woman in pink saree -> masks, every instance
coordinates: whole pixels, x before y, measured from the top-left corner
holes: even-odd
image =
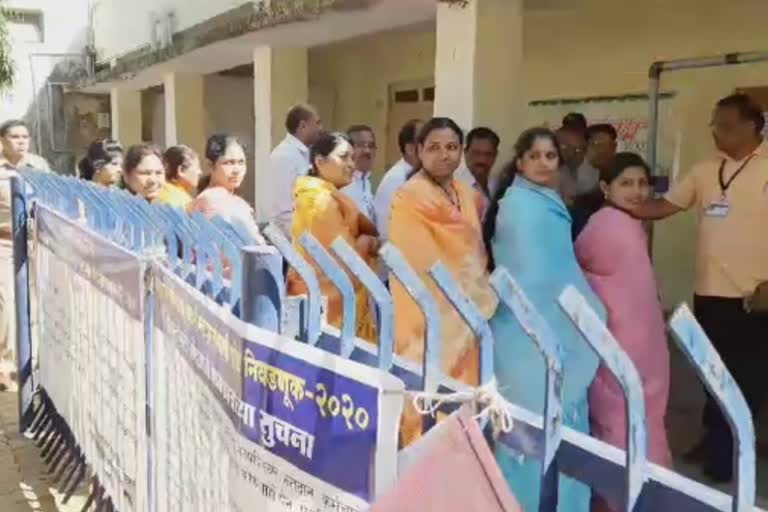
[[[576,254],[590,284],[607,309],[608,328],[632,360],[642,379],[646,404],[649,458],[654,463],[670,467],[671,459],[665,425],[670,380],[669,355],[663,315],[654,274],[648,251],[647,235],[640,221],[631,216],[632,210],[648,199],[650,192],[650,169],[640,156],[632,153],[618,153],[613,168],[601,174],[600,185],[606,197],[606,205],[593,216],[576,241]],[[625,448],[626,433],[625,402],[619,384],[606,368],[601,367],[590,389],[589,403],[592,435],[620,448]]]

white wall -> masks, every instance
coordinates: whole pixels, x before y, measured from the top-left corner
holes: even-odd
[[[6,0],[5,7],[43,11],[44,38],[41,43],[26,42],[19,40],[12,41],[13,53],[16,69],[16,82],[11,92],[0,99],[0,120],[11,118],[25,117],[31,112],[34,100],[56,64],[62,60],[61,54],[72,53],[82,54],[87,40],[88,12],[89,0]]]
[[[37,34],[29,25],[22,30],[12,20],[9,27],[12,37],[12,56],[15,64],[16,76],[12,89],[0,97],[0,122],[13,118],[22,118],[30,124],[32,139],[32,150],[46,157],[53,168],[66,173],[74,173],[76,157],[81,145],[80,140],[90,129],[83,130],[83,117],[94,104],[102,105],[102,101],[90,102],[81,97],[77,100],[62,97],[60,87],[49,95],[49,90],[46,85],[54,70],[63,64],[83,68],[83,50],[87,41],[88,25],[88,0],[8,0],[3,4],[6,8],[42,12],[42,40],[23,37]],[[61,126],[63,118],[67,119],[69,129],[65,134]]]
[[[208,19],[244,4],[242,0],[95,0],[94,9],[95,44],[99,62],[107,62],[139,48],[151,42],[151,14],[162,16],[171,11],[175,13],[175,31],[185,30]],[[70,0],[59,0],[61,4]]]

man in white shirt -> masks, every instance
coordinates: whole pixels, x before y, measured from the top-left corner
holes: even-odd
[[[456,179],[463,181],[475,189],[483,200],[482,213],[490,202],[489,181],[490,174],[497,159],[500,140],[499,136],[491,129],[484,127],[479,127],[471,130],[467,135],[465,145],[464,163],[457,171],[455,175]]]
[[[392,200],[396,192],[406,181],[409,173],[415,168],[420,165],[417,148],[417,135],[423,125],[423,121],[416,119],[407,122],[401,129],[398,136],[398,143],[402,158],[390,168],[380,182],[374,198],[374,205],[376,221],[381,239],[385,241],[388,235],[388,224]]]
[[[353,148],[353,159],[355,163],[355,169],[352,182],[341,190],[354,200],[360,211],[375,223],[376,219],[373,201],[373,194],[370,177],[377,150],[375,135],[371,127],[364,125],[354,125],[348,129],[347,133]]]
[[[309,147],[316,142],[322,130],[322,123],[314,107],[302,104],[294,106],[288,111],[285,123],[287,134],[281,143],[275,147],[271,154],[270,161],[271,166],[270,171],[275,174],[275,188],[269,196],[272,202],[263,206],[267,221],[276,223],[290,239],[291,234],[292,216],[294,208],[293,195],[295,182],[297,177],[306,175],[311,166],[309,155]]]

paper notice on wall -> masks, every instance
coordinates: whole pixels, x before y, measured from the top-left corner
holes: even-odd
[[[97,114],[97,127],[100,129],[107,129],[111,128],[111,113],[106,113],[101,112]]]
[[[636,153],[646,158],[648,153],[649,121],[649,102],[647,98],[633,96],[625,98],[591,99],[560,101],[540,101],[532,102],[529,108],[529,119],[536,124],[542,124],[552,129],[560,128],[564,115],[573,112],[584,114],[589,125],[603,123],[611,124],[618,132],[618,151],[627,151]],[[670,115],[674,97],[664,96],[659,101],[659,129],[657,141],[658,169],[660,174],[668,175],[671,167],[674,148],[674,140],[679,128]]]

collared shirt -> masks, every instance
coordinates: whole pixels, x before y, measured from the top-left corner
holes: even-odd
[[[46,171],[50,170],[48,163],[44,158],[34,154],[28,153],[15,165],[10,162],[4,154],[0,153],[0,229],[5,230],[10,229],[11,223],[11,191],[10,178],[16,174],[16,171],[23,169],[33,169]]]
[[[480,183],[468,167],[463,163],[454,174],[454,178],[467,184],[477,193],[478,211],[481,222],[483,219],[486,211],[490,202],[490,199],[486,190]]]
[[[23,158],[14,166],[7,158],[4,153],[0,153],[0,169],[7,171],[13,171],[23,169],[33,169],[46,171],[50,170],[49,164],[43,157],[30,153],[25,154]]]
[[[354,201],[361,213],[368,217],[374,224],[376,220],[372,187],[370,180],[370,172],[355,171],[351,183],[340,190]]]
[[[388,234],[388,226],[392,201],[397,190],[406,182],[408,174],[412,171],[412,166],[402,158],[390,168],[380,182],[374,198],[374,207],[377,226],[381,239],[386,241]]]
[[[752,293],[760,282],[768,281],[768,232],[765,228],[768,223],[768,142],[763,142],[751,155],[737,162],[724,154],[699,163],[665,196],[668,201],[683,209],[696,208],[698,215],[698,235],[696,261],[695,291],[698,295],[731,298],[743,297]],[[727,213],[723,215],[707,215],[711,204],[725,200],[728,204]],[[744,165],[743,170],[733,180],[727,188],[724,200],[718,171],[723,163],[723,179],[726,184],[738,169]]]
[[[283,140],[272,152],[270,158],[270,171],[274,176],[274,190],[270,191],[268,204],[262,206],[267,221],[276,223],[286,236],[290,237],[294,204],[293,196],[296,178],[307,174],[311,166],[309,158],[309,149],[301,141],[291,134],[287,134]]]
[[[567,205],[575,197],[589,193],[593,191],[598,187],[600,172],[585,159],[575,173],[567,165],[562,165],[559,170],[560,181],[559,186],[559,190]]]

